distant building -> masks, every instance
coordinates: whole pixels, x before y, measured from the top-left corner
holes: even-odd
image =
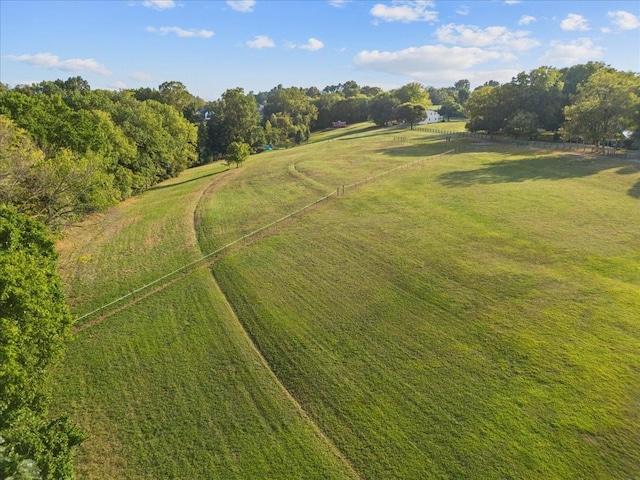
[[[417,124],[421,125],[419,124],[424,124],[437,123],[442,121],[442,118],[438,112],[431,110],[427,110],[426,113],[426,118],[422,121]]]
[[[332,121],[332,127],[335,128],[344,128],[347,126],[347,122],[343,121]]]

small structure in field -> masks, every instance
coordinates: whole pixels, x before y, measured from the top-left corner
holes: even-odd
[[[332,127],[335,128],[344,128],[347,126],[347,122],[343,121],[332,121]]]
[[[422,125],[426,124],[435,123],[441,122],[443,120],[441,116],[438,112],[431,110],[427,110],[426,113],[426,118],[420,122],[419,121],[418,125]]]

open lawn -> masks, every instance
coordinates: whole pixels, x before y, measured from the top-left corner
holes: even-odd
[[[53,386],[59,412],[69,410],[90,435],[77,462],[81,478],[356,478],[379,479],[472,478],[640,478],[640,187],[640,165],[632,162],[489,145],[470,147],[469,140],[446,142],[426,132],[375,128],[365,124],[327,132],[315,144],[252,156],[241,168],[226,170],[216,164],[196,169],[110,212],[90,227],[76,230],[61,245],[63,275],[75,312],[81,314],[347,185],[420,159],[425,161],[326,202],[205,268],[78,334]],[[465,144],[464,153],[426,158]]]

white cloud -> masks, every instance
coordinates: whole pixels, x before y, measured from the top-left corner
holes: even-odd
[[[557,64],[570,65],[581,62],[581,61],[598,59],[602,57],[603,49],[593,44],[592,40],[588,38],[581,38],[568,44],[564,44],[560,42],[551,42],[551,49],[546,52],[540,60],[543,62],[549,62]]]
[[[257,35],[254,39],[246,42],[245,43],[248,47],[256,49],[271,48],[275,46],[274,41],[268,37],[263,35]]]
[[[329,0],[329,4],[334,7],[339,8],[344,7],[346,3],[348,3],[352,0]]]
[[[362,51],[354,57],[353,62],[357,68],[403,76],[432,85],[450,85],[461,78],[467,78],[473,83],[482,83],[490,79],[505,82],[509,80],[519,72],[515,69],[503,70],[485,70],[469,69],[485,62],[496,61],[512,61],[516,58],[509,53],[485,50],[475,47],[451,47],[443,45],[427,45],[419,47],[413,47],[394,52],[378,51]]]
[[[537,21],[538,20],[534,17],[530,15],[522,15],[518,22],[519,25],[528,25],[532,23]]]
[[[227,0],[226,4],[234,10],[239,12],[246,13],[252,12],[255,6],[256,2],[255,0]]]
[[[144,0],[141,4],[145,7],[160,10],[175,8],[176,4],[174,0]]]
[[[589,30],[588,22],[582,15],[570,13],[560,24],[561,28],[566,31],[584,31]]]
[[[520,0],[505,0],[505,4],[508,5],[512,5],[519,4],[520,2]]]
[[[203,30],[190,29],[186,30],[179,27],[156,27],[150,26],[146,28],[146,31],[153,33],[157,33],[161,35],[166,35],[170,33],[174,33],[181,38],[191,38],[195,37],[202,38],[209,38],[213,36],[215,32],[211,31],[202,29]]]
[[[312,51],[316,51],[322,49],[324,46],[323,42],[315,38],[309,38],[309,39],[306,44],[302,45],[301,44],[298,48]]]
[[[12,61],[21,62],[40,67],[47,68],[51,68],[78,73],[94,73],[105,76],[112,74],[101,64],[92,59],[74,59],[62,60],[56,55],[49,53],[40,53],[35,55],[25,54],[17,56],[8,54],[7,58]]]
[[[427,9],[434,6],[434,2],[429,0],[406,1],[400,0],[393,0],[391,6],[379,4],[374,5],[369,13],[378,19],[390,22],[395,21],[409,22],[420,21],[436,21],[439,14],[435,11]]]
[[[130,76],[130,78],[139,82],[147,82],[152,80],[153,78],[152,76],[146,73],[142,72],[133,72]]]
[[[463,5],[456,9],[455,13],[459,15],[464,16],[468,15],[470,12],[469,6]]]
[[[607,34],[607,33],[611,33],[611,29],[607,27],[603,27],[599,30],[601,30],[601,32]]]
[[[632,30],[640,27],[640,18],[632,13],[624,11],[610,11],[607,15],[618,28],[622,30]]]
[[[454,69],[463,70],[489,60],[505,60],[514,58],[508,54],[481,49],[476,47],[449,47],[442,45],[426,45],[419,47],[412,47],[393,52],[381,51],[376,50],[359,52],[353,59],[356,66],[373,70],[413,76],[425,71],[437,71],[443,69]]]
[[[524,31],[510,31],[508,28],[500,26],[493,26],[482,29],[476,26],[448,24],[437,28],[436,35],[441,42],[450,43],[455,45],[496,48],[507,50],[524,51],[540,45],[539,41],[529,37],[530,32]]]

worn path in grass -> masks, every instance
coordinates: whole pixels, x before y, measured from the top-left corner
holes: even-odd
[[[96,323],[78,334],[53,384],[57,410],[70,413],[90,437],[79,451],[77,470],[80,478],[292,478],[358,478],[357,474],[278,381],[241,328],[209,272],[201,269],[170,284],[109,317],[109,322]],[[212,165],[163,185],[107,215],[88,229],[77,229],[61,248],[67,288],[76,284],[85,290],[70,292],[76,306],[104,301],[186,261],[202,256],[193,233],[193,210],[204,190],[210,194],[243,171],[233,169],[211,178]]]
[[[637,247],[640,237],[636,198],[627,192],[638,180],[640,172],[624,161],[505,148],[496,153],[488,144],[465,154],[445,158],[344,198],[213,265],[214,273],[249,334],[280,379],[366,478],[634,478],[640,474],[638,460],[640,337],[637,314],[640,309],[640,260]],[[315,156],[300,160],[297,169],[322,184],[331,185],[374,160],[363,156],[359,162],[338,148],[332,163]],[[426,145],[397,145],[379,150],[383,160],[413,157],[425,152]],[[201,217],[213,216],[218,224],[235,222],[203,198]],[[268,202],[273,193],[256,179],[242,178],[243,183]],[[205,232],[199,231],[203,244],[212,240]]]
[[[637,197],[627,192],[640,182],[637,171],[615,162],[570,162],[529,151],[492,151],[485,145],[468,154],[439,160],[331,203],[215,263],[212,269],[226,296],[207,271],[200,269],[79,334],[54,386],[60,411],[69,411],[90,434],[79,461],[80,478],[318,478],[492,478],[633,478],[637,472],[639,417],[637,405],[639,360],[637,257],[638,225],[627,213],[637,207]],[[390,133],[358,127],[359,140],[344,132],[339,140],[252,157],[229,184],[220,175],[208,192],[210,169],[197,170],[134,201],[69,249],[64,255],[73,304],[84,312],[254,230],[339,186],[443,150],[443,144],[410,145],[392,142]]]

